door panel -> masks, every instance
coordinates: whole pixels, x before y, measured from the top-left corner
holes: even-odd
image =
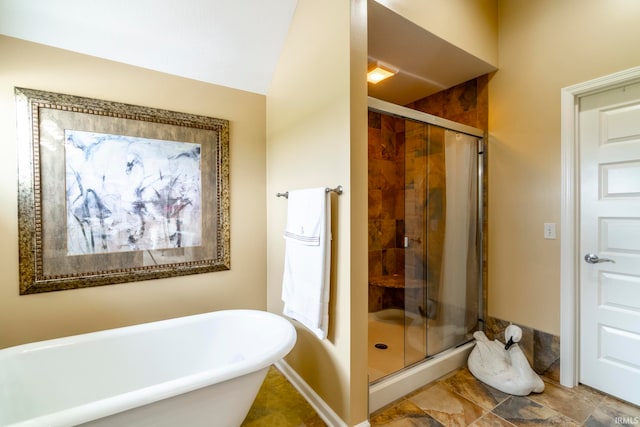
[[[627,253],[638,255],[640,254],[640,219],[635,218],[600,218],[600,251],[606,252]]]
[[[601,113],[602,124],[601,128],[603,136],[602,141],[606,144],[623,142],[640,138],[640,103],[634,103],[619,107],[615,107],[610,110],[603,110]]]
[[[636,313],[640,313],[640,307],[638,307],[638,301],[640,301],[640,276],[635,276],[611,273],[603,272],[599,281],[599,305],[605,308],[613,310],[629,310]]]
[[[580,104],[579,121],[580,165],[580,247],[582,256],[595,253],[602,262],[590,263],[583,259],[580,266],[580,382],[636,404],[640,404],[640,393],[637,388],[640,383],[640,83],[583,97]]]
[[[613,365],[621,365],[622,369],[638,370],[640,366],[635,355],[640,354],[640,334],[626,331],[619,329],[606,326],[601,326],[601,341],[602,341],[600,358],[605,361]]]
[[[623,162],[604,164],[600,165],[600,173],[602,177],[602,198],[627,197],[640,197],[640,162],[634,161],[632,162]]]

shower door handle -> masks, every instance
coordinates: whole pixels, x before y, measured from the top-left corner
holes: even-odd
[[[587,253],[584,258],[587,263],[592,264],[607,262],[615,263],[616,262],[612,259],[604,258],[599,258],[597,255],[592,253]]]
[[[414,242],[418,244],[420,244],[422,243],[421,238],[414,239],[407,236],[404,236],[404,248],[408,248],[410,246],[410,242]]]

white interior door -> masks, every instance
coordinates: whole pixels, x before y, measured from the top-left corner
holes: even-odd
[[[581,98],[579,113],[580,188],[580,250],[581,256],[580,273],[580,382],[640,406],[640,82],[587,96]]]

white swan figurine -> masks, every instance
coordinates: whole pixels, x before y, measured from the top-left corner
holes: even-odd
[[[482,330],[474,333],[476,344],[468,358],[468,368],[476,378],[492,387],[509,394],[522,396],[526,396],[532,392],[541,393],[544,389],[544,384],[540,377],[534,372],[524,354],[517,344],[522,336],[522,329],[515,325],[509,325],[505,331],[506,345],[497,340],[490,341]]]

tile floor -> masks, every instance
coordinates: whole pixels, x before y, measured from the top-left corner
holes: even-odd
[[[640,426],[640,408],[623,402],[584,386],[568,389],[545,377],[545,391],[540,394],[532,394],[526,397],[511,396],[485,385],[473,377],[467,369],[463,368],[419,389],[371,414],[370,423],[372,427],[463,426],[483,427],[490,426],[559,426],[563,427],[580,426],[592,427],[615,426]],[[242,427],[327,427],[314,410],[277,369],[271,368]]]
[[[479,381],[464,367],[455,372],[421,388],[372,414],[370,422],[372,427],[429,426],[472,426],[476,427],[495,426],[586,426],[590,427],[640,425],[640,408],[617,400],[584,386],[568,389],[545,378],[545,392],[538,394],[532,394],[526,397],[512,396],[492,388]]]
[[[241,427],[326,427],[326,425],[311,406],[273,365],[268,372],[266,377],[250,410]]]

